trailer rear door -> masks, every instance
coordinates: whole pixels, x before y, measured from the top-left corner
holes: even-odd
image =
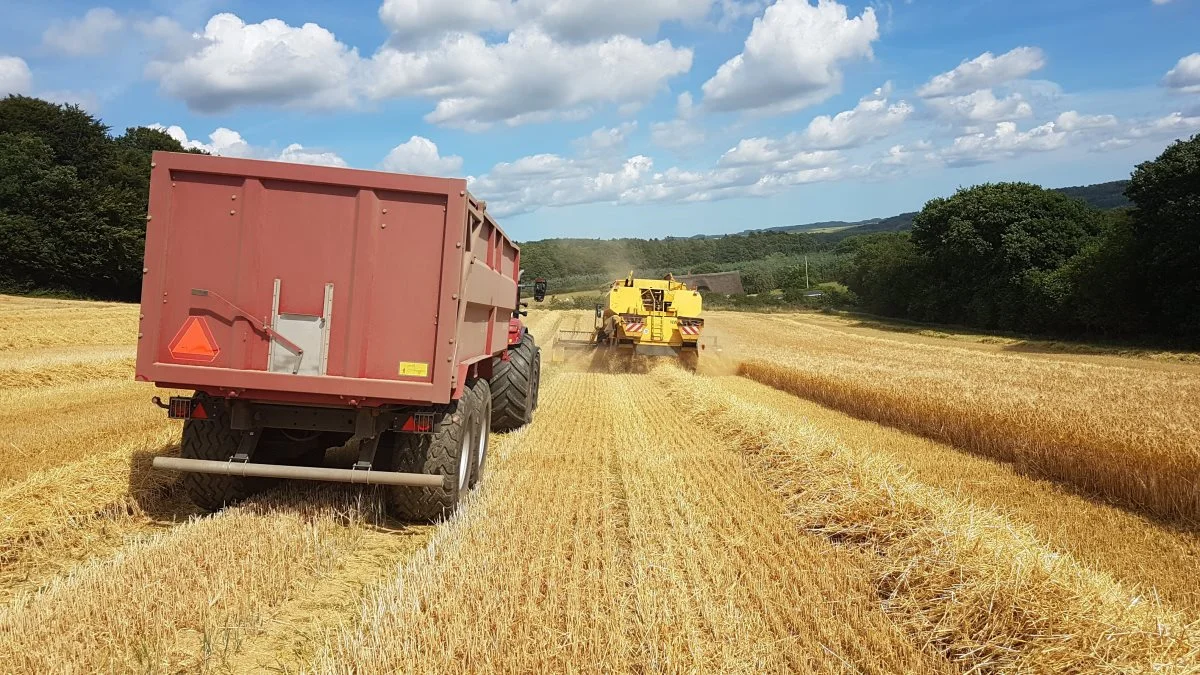
[[[463,262],[461,246],[465,224],[464,181],[217,158],[164,154],[155,156],[143,302],[143,333],[137,372],[142,379],[191,387],[261,392],[282,391],[345,399],[349,397],[422,402],[448,401],[456,300]]]

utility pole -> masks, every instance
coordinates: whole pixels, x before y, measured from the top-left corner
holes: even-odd
[[[806,290],[810,288],[809,281],[809,276],[808,265],[807,254],[804,257],[805,266],[806,286]]]

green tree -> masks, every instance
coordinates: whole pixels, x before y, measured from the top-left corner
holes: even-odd
[[[139,296],[151,151],[157,150],[183,151],[178,142],[159,131],[133,127],[117,139],[110,138],[104,125],[77,107],[60,105],[25,97],[11,96],[0,101],[0,258],[6,262],[0,270],[0,287],[18,290],[67,290],[81,295],[133,300]]]
[[[877,314],[900,317],[911,316],[920,296],[928,264],[911,240],[909,233],[878,233],[854,238],[845,242],[843,248],[850,260],[844,269],[844,283],[858,298],[864,309]]]
[[[741,276],[743,288],[747,294],[751,294],[766,293],[776,288],[777,284],[776,278],[772,271],[768,266],[761,264],[753,264],[741,270]]]
[[[994,328],[1038,330],[1038,313],[1029,311],[1031,301],[1062,295],[1046,285],[1053,282],[1047,274],[1057,270],[1099,233],[1101,225],[1100,213],[1079,201],[1028,183],[997,183],[962,189],[951,197],[931,200],[914,219],[912,242],[929,262],[926,273],[929,283],[923,302],[926,318]]]
[[[1158,333],[1188,336],[1195,341],[1200,333],[1200,134],[1188,140],[1174,142],[1157,159],[1137,165],[1125,194],[1135,203],[1132,228],[1133,248],[1139,261],[1139,271],[1153,330]]]
[[[129,127],[123,135],[113,139],[112,160],[109,164],[106,178],[108,185],[134,191],[144,197],[148,196],[151,156],[154,151],[185,152],[180,143],[162,131],[146,127]],[[197,149],[186,152],[205,154]]]
[[[65,287],[78,261],[71,256],[70,247],[63,246],[64,241],[79,238],[75,225],[76,215],[83,206],[84,190],[73,167],[56,165],[54,150],[40,138],[30,133],[0,133],[0,256],[5,262],[0,274],[10,286],[22,291],[45,287]]]
[[[113,146],[107,127],[77,105],[61,105],[26,96],[10,95],[0,101],[0,133],[20,134],[27,133],[39,138],[49,146],[56,164],[62,166],[74,166],[80,179],[84,181],[99,180],[107,170]]]
[[[1130,210],[1121,209],[1106,212],[1101,236],[1089,243],[1061,269],[1071,289],[1068,313],[1074,330],[1088,335],[1135,336],[1146,332],[1146,305],[1141,288],[1142,281],[1134,243],[1133,225]]]

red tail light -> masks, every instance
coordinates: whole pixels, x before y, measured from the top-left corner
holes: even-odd
[[[401,431],[413,433],[432,433],[434,429],[434,415],[427,413],[418,413],[410,416],[401,427]]]

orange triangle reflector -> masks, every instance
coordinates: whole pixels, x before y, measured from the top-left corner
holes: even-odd
[[[220,351],[205,319],[197,316],[189,316],[169,346],[170,353],[177,360],[195,361],[208,363],[215,360]]]

